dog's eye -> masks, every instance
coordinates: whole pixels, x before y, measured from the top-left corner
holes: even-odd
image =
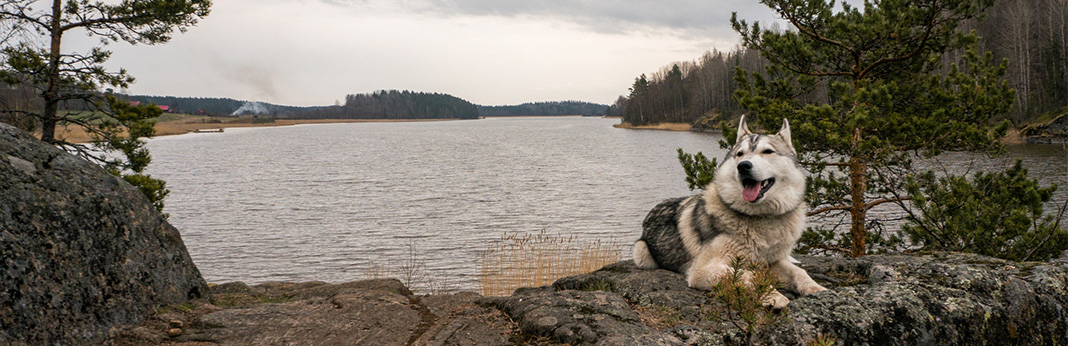
[[[774,152],[774,150],[768,149],[764,149],[766,150],[762,151],[762,154],[773,154]]]
[[[740,152],[737,152],[736,156],[738,157],[742,157],[744,155],[743,152],[739,151]]]

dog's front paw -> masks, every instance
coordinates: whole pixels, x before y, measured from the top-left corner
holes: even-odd
[[[763,307],[771,309],[777,311],[784,309],[789,302],[789,299],[777,291],[771,291],[763,297],[762,303]]]
[[[713,285],[713,281],[709,278],[705,276],[696,275],[692,275],[686,279],[688,287],[696,289],[703,290],[707,291],[712,289]]]
[[[812,294],[828,290],[826,288],[812,281],[811,283],[797,287],[797,291],[801,294],[806,295]]]

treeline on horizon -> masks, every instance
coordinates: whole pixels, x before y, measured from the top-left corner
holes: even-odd
[[[247,115],[262,115],[285,116],[302,113],[318,107],[306,107],[286,106],[254,101],[245,101],[228,98],[211,98],[189,97],[134,95],[118,95],[124,100],[168,106],[174,113],[197,114],[216,116]]]
[[[240,116],[257,115],[287,118],[395,119],[423,119],[446,118],[472,119],[482,116],[548,116],[571,115],[605,115],[608,105],[577,101],[538,102],[504,106],[480,106],[448,94],[390,90],[364,94],[347,95],[344,105],[299,107],[224,98],[185,97],[115,94],[119,98],[127,101],[168,106],[170,112],[196,115],[219,116]],[[21,108],[41,108],[40,101],[31,88],[23,87],[0,88],[0,103]],[[67,102],[60,105],[61,109],[74,110],[88,109],[82,102]]]
[[[363,94],[350,94],[345,96],[345,104],[314,109],[289,116],[293,118],[316,119],[477,119],[479,115],[477,106],[467,101],[447,94],[390,90]]]
[[[122,100],[170,107],[168,112],[199,115],[218,116],[253,115],[266,115],[283,117],[322,107],[306,107],[286,106],[254,101],[247,101],[225,98],[180,97],[168,96],[134,95],[116,93],[111,94]],[[40,98],[31,87],[15,85],[0,89],[0,105],[16,109],[25,109],[30,110],[43,108],[43,104]],[[64,110],[77,111],[92,109],[82,100],[72,100],[59,103],[59,108]]]
[[[478,106],[480,116],[553,116],[576,115],[590,116],[595,115],[605,115],[608,108],[607,105],[578,101],[557,101],[553,102],[541,102],[525,103],[517,105],[495,106]]]
[[[1018,125],[1052,112],[1062,111],[1068,104],[1068,9],[1061,0],[1021,0],[1017,1],[999,1],[986,12],[985,18],[972,21],[963,26],[962,30],[975,30],[980,36],[979,44],[981,52],[991,52],[997,61],[1008,59],[1007,77],[1010,86],[1016,90],[1016,96],[1008,118]],[[607,115],[623,117],[623,121],[637,125],[666,122],[697,123],[702,117],[718,115],[730,118],[740,114],[743,110],[733,97],[737,84],[734,79],[736,67],[753,72],[763,72],[768,62],[756,52],[741,48],[729,52],[708,51],[700,59],[669,64],[648,76],[643,74],[635,79],[628,95],[620,96],[607,111]],[[946,66],[963,61],[964,51],[945,55],[943,62]],[[805,101],[825,102],[817,98],[802,96]]]

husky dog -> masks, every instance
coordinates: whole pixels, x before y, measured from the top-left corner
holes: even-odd
[[[773,136],[750,133],[743,116],[740,121],[736,142],[717,169],[712,183],[707,186],[703,194],[664,201],[655,207],[644,220],[642,237],[634,244],[634,260],[638,267],[646,269],[662,268],[684,274],[689,286],[707,290],[731,270],[731,262],[738,257],[760,264],[767,264],[773,274],[790,288],[801,294],[810,294],[826,290],[810,278],[805,271],[792,263],[790,254],[804,227],[807,207],[803,202],[805,178],[792,145],[789,124],[785,119],[779,132]],[[765,306],[781,309],[790,301],[780,293],[773,291],[762,300]],[[745,272],[742,277],[747,283],[751,274]]]

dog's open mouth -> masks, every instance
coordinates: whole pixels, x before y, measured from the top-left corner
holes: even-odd
[[[758,181],[754,179],[746,178],[742,180],[743,188],[743,198],[748,202],[755,202],[764,196],[765,192],[769,190],[771,186],[775,183],[775,178],[769,178],[762,181]]]

